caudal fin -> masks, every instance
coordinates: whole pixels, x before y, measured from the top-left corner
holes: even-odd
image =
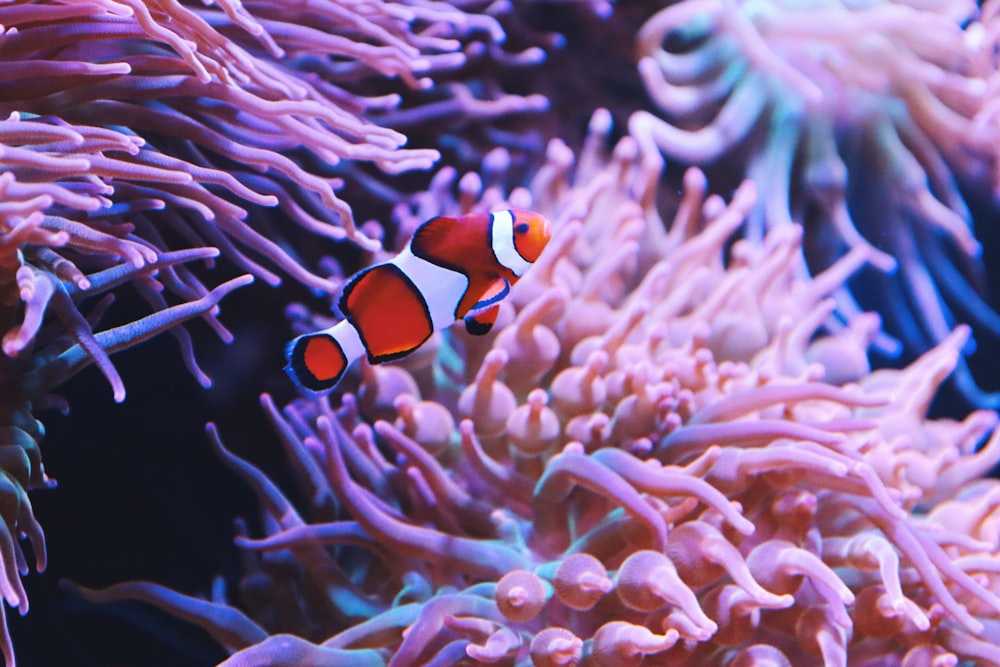
[[[318,332],[301,336],[291,341],[286,348],[287,365],[284,370],[298,387],[308,393],[321,393],[333,389],[343,376],[350,362],[339,342],[327,332]]]

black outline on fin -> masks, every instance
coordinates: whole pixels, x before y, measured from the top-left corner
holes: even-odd
[[[300,336],[287,343],[285,350],[287,364],[284,369],[297,388],[309,395],[315,395],[328,392],[335,388],[346,373],[349,363],[339,342],[336,338],[326,333],[317,332]],[[328,380],[321,380],[317,378],[309,371],[304,358],[306,345],[310,340],[321,336],[326,336],[334,343],[344,362],[342,369],[336,377]]]
[[[464,320],[465,328],[468,333],[475,336],[482,336],[487,334],[492,330],[495,320],[487,323],[483,323],[477,320],[475,316],[467,316]]]

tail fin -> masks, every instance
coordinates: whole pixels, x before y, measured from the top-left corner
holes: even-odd
[[[286,348],[287,365],[284,369],[297,387],[307,393],[322,393],[333,389],[343,376],[350,362],[336,338],[328,330],[300,336],[291,341]]]

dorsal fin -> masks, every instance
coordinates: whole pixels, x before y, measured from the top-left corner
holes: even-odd
[[[432,262],[431,258],[438,254],[440,246],[446,243],[454,230],[457,222],[457,218],[451,217],[438,216],[427,221],[417,228],[410,242],[412,254]]]
[[[417,229],[410,243],[410,248],[413,255],[439,266],[461,273],[471,278],[472,274],[484,270],[491,271],[494,263],[489,237],[489,214],[470,214],[459,218],[443,217],[432,218]]]

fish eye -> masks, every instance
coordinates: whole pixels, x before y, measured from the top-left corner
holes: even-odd
[[[529,232],[530,226],[527,222],[520,222],[514,226],[514,232],[517,234],[525,234]]]

